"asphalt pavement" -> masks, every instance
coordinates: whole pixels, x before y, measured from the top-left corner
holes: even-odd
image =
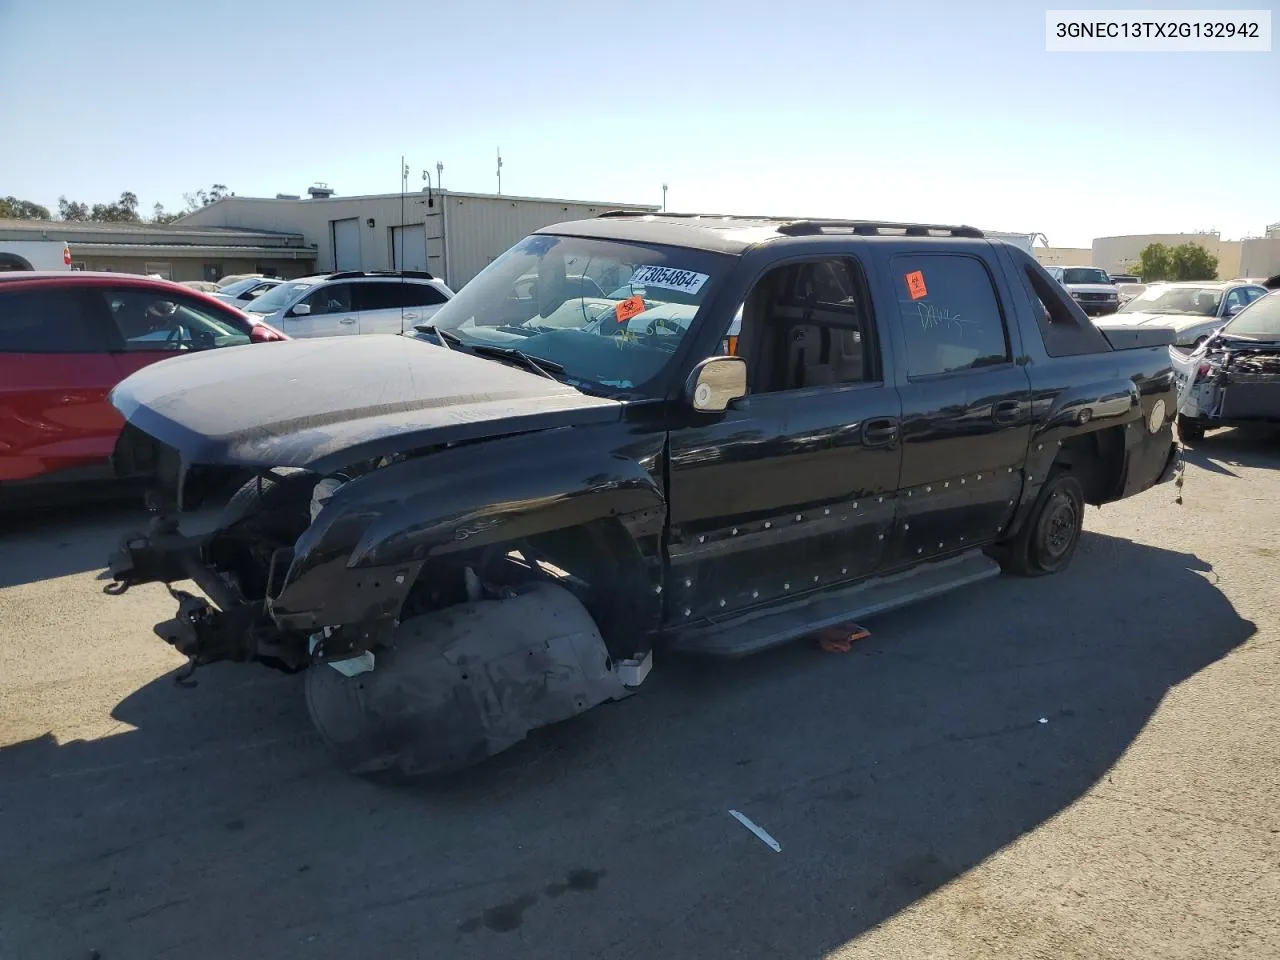
[[[1280,444],[1226,430],[1191,451],[1180,506],[1172,484],[1088,515],[1081,549],[1067,573],[1037,580],[1002,578],[867,623],[873,635],[840,655],[803,642],[735,664],[662,657],[640,694],[549,730],[446,785],[391,789],[349,777],[333,766],[307,720],[299,679],[254,666],[220,665],[197,672],[194,688],[173,683],[182,659],[150,633],[174,605],[159,585],[107,597],[100,568],[117,537],[140,519],[131,504],[65,507],[52,513],[0,518],[0,959],[151,958],[729,957],[792,958],[1267,958],[1280,952]],[[776,851],[728,812],[735,809],[777,842]]]

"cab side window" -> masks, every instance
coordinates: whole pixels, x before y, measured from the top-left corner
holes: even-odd
[[[1004,318],[992,279],[985,265],[975,257],[957,254],[896,255],[891,261],[901,323],[907,349],[906,364],[909,379],[949,374],[1010,362],[1011,354]]]
[[[324,286],[309,295],[300,302],[311,306],[311,315],[347,313],[352,311],[352,293],[350,284],[339,283]]]
[[[752,394],[781,392],[816,387],[879,382],[880,367],[866,286],[861,268],[853,259],[840,258],[804,262],[776,267],[764,276],[750,292],[742,308],[741,333],[735,337],[736,319],[720,348],[744,357],[749,367],[749,389]]]

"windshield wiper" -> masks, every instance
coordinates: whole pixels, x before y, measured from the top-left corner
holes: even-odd
[[[490,356],[501,359],[515,360],[527,369],[553,380],[559,381],[553,373],[564,373],[565,369],[562,365],[550,360],[540,359],[535,359],[517,348],[478,344],[473,344],[470,348],[473,353],[484,356]]]
[[[416,325],[414,329],[420,332],[431,335],[435,335],[446,349],[451,349],[455,346],[463,346],[463,341],[457,335],[445,330],[438,329],[434,324],[425,323]]]

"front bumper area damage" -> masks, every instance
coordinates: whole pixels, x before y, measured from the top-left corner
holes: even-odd
[[[175,617],[154,625],[155,634],[188,658],[190,668],[220,661],[257,661],[291,673],[307,665],[309,658],[301,655],[294,633],[282,630],[272,617],[268,602],[247,600],[233,578],[221,573],[205,562],[204,553],[214,534],[183,535],[175,519],[165,516],[153,517],[145,531],[126,535],[108,560],[108,572],[112,581],[103,590],[117,596],[131,587],[148,583],[163,583],[179,605]],[[173,588],[172,583],[191,580],[205,593],[207,599]]]
[[[1280,350],[1240,348],[1217,341],[1211,341],[1179,364],[1179,414],[1206,427],[1234,426],[1255,423],[1280,425]]]

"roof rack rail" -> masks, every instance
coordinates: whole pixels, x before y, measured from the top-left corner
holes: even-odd
[[[326,278],[330,280],[369,277],[388,277],[426,279],[431,280],[436,278],[430,273],[425,271],[406,270],[402,271],[384,270],[356,270],[354,271],[344,271],[327,274]]]
[[[985,238],[983,232],[972,226],[885,222],[876,221],[825,219],[805,219],[790,221],[779,226],[776,232],[788,236],[805,236],[820,235],[829,231],[871,236],[900,234],[911,237],[925,237],[938,235],[979,239]]]

